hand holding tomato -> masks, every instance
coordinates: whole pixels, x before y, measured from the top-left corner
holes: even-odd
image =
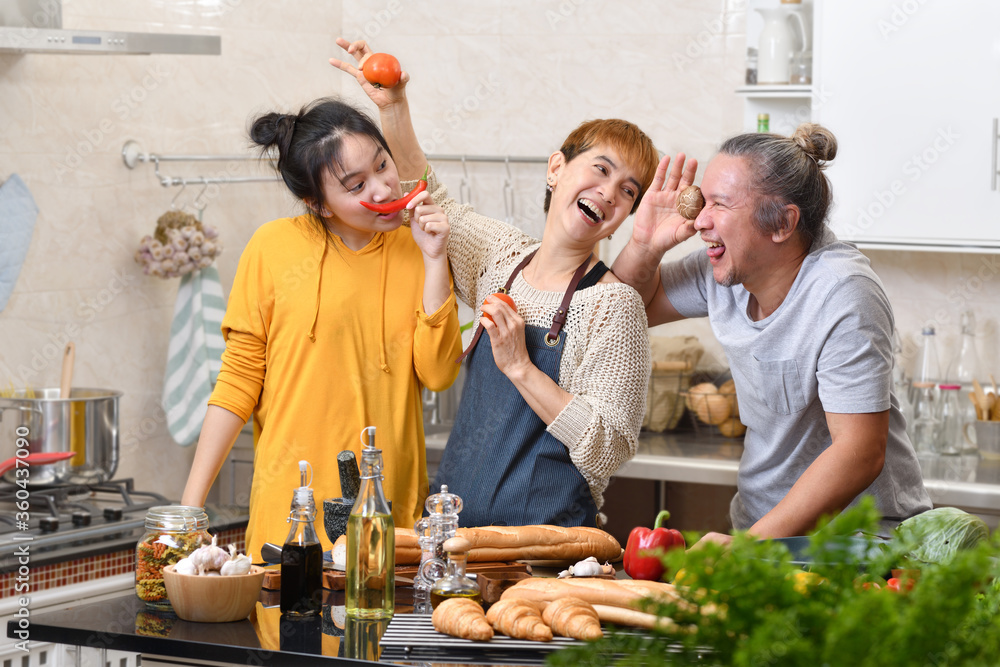
[[[399,61],[394,56],[384,53],[375,53],[368,56],[362,66],[362,72],[366,80],[377,88],[391,88],[399,83],[401,76],[401,67]]]
[[[501,301],[505,303],[517,314],[517,307],[512,297],[508,294],[502,292],[498,292],[490,295],[484,303],[484,305],[491,303],[491,300],[496,301]],[[486,318],[495,323],[493,318],[490,313],[483,310],[482,315]]]
[[[490,338],[494,360],[499,370],[507,376],[512,377],[532,365],[525,342],[525,324],[508,294],[494,293],[484,301],[480,323],[485,329]]]
[[[387,54],[375,54],[363,39],[351,43],[343,38],[337,38],[336,43],[357,61],[357,66],[333,57],[328,61],[335,67],[355,78],[372,101],[381,109],[388,108],[405,97],[405,85],[409,79],[409,75],[404,71],[399,70],[399,77],[396,83],[389,87],[380,82],[379,88],[367,79],[364,70],[369,61],[376,56],[385,56],[397,60]],[[383,64],[376,60],[379,67],[374,69],[381,69]]]

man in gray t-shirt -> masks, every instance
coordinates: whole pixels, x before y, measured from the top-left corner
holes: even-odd
[[[731,514],[733,526],[764,538],[805,534],[822,515],[838,512],[865,493],[873,496],[888,525],[932,507],[896,399],[891,392],[893,312],[879,280],[865,256],[853,246],[839,241],[824,223],[832,196],[821,167],[837,153],[834,136],[818,125],[804,125],[790,138],[761,134],[740,135],[726,142],[706,170],[701,185],[706,204],[694,221],[684,220],[674,209],[677,193],[692,182],[698,164],[679,155],[667,179],[668,157],[664,159],[637,212],[633,237],[613,266],[616,274],[644,295],[650,326],[687,317],[709,317],[713,332],[727,353],[740,404],[740,420],[748,427]],[[658,265],[665,251],[698,232],[709,247],[676,262]]]

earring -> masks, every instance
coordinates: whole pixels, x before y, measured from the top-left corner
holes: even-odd
[[[553,191],[553,187],[552,183],[547,183],[546,188],[547,191],[551,193]]]
[[[607,239],[609,242],[612,238],[612,234],[609,234],[607,238]]]

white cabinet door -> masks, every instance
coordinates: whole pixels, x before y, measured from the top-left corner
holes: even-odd
[[[815,29],[822,32],[817,80],[827,93],[814,107],[812,116],[835,133],[839,143],[839,154],[829,170],[836,205],[830,223],[841,238],[860,242],[1000,248],[1000,192],[990,188],[995,164],[994,118],[1000,116],[1000,2],[981,0],[959,4],[905,0],[898,2],[820,2]]]

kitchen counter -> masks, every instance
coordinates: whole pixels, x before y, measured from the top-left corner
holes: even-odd
[[[743,449],[741,440],[714,435],[706,435],[703,428],[700,433],[689,430],[655,433],[643,431],[640,435],[637,455],[618,470],[616,477],[676,482],[736,486],[739,462]],[[941,457],[924,464],[925,485],[935,505],[956,506],[979,514],[1000,515],[1000,461],[980,460],[975,457]],[[444,429],[435,429],[427,435],[426,442],[429,462],[438,460],[447,440],[448,432]]]
[[[277,592],[262,591],[261,598],[249,619],[233,623],[213,624],[181,621],[170,613],[150,611],[132,594],[63,610],[31,616],[30,642],[50,642],[142,653],[141,665],[190,665],[192,660],[209,663],[267,665],[295,667],[370,664],[378,659],[377,644],[386,624],[372,621],[348,621],[343,628],[332,620],[331,612],[343,603],[343,592],[327,591],[322,615],[302,621],[291,621],[280,616]],[[407,656],[400,652],[391,659],[426,663],[437,661],[450,664],[506,664],[543,664],[545,651],[509,652],[502,658],[477,651],[463,651],[461,656],[430,645],[426,654]],[[397,590],[397,613],[412,612],[412,588],[400,586]],[[8,637],[13,630],[17,627],[8,625]],[[390,656],[383,651],[382,660]]]

